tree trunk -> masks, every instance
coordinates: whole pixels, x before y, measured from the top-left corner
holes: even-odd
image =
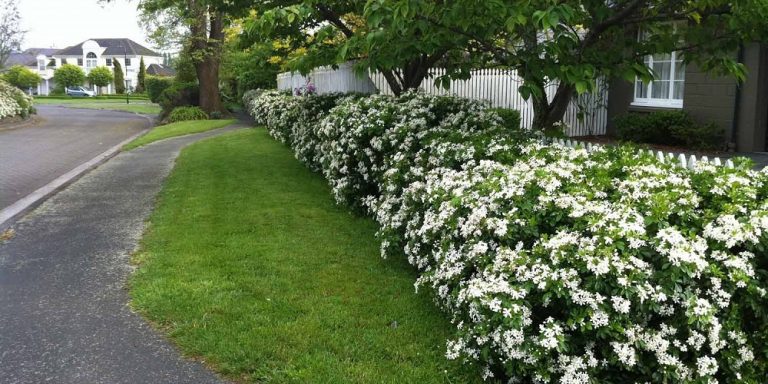
[[[192,51],[197,55],[193,55],[195,68],[199,84],[199,96],[198,105],[209,115],[213,112],[225,113],[221,100],[219,85],[219,71],[224,34],[223,33],[223,14],[195,0],[189,0],[190,9],[195,11],[195,20],[190,28],[192,40]]]
[[[551,129],[554,125],[562,120],[573,95],[574,90],[573,86],[561,83],[558,87],[556,92],[551,102],[547,98],[545,94],[542,98],[535,97],[532,99],[534,114],[532,125],[532,129],[543,131]]]

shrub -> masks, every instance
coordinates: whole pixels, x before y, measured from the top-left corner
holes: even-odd
[[[150,101],[154,103],[158,103],[161,95],[164,90],[170,87],[173,83],[173,79],[168,77],[147,76],[145,80],[146,92],[148,96]]]
[[[18,116],[26,119],[33,110],[32,103],[32,98],[16,87],[3,80],[0,80],[0,119]]]
[[[701,163],[692,170],[661,161],[628,145],[591,150],[543,144],[523,131],[509,130],[499,113],[476,103],[411,94],[398,99],[381,96],[341,101],[324,117],[315,133],[324,173],[341,203],[368,207],[380,224],[383,255],[403,254],[420,271],[416,286],[432,290],[437,304],[450,315],[457,332],[447,345],[447,357],[477,362],[485,366],[484,375],[511,382],[564,383],[668,382],[673,383],[766,382],[768,308],[765,252],[768,241],[768,171],[753,172],[748,162],[739,162],[734,169]],[[297,108],[281,93],[265,92],[252,99],[250,110],[259,112],[263,122],[280,121],[267,110],[270,106],[287,106],[286,114]],[[307,129],[294,129],[295,134],[307,134]],[[284,136],[285,128],[270,131]]]
[[[113,73],[109,68],[102,66],[95,68],[91,69],[87,76],[88,81],[92,84],[98,87],[104,87],[112,83],[113,79]]]
[[[194,106],[186,106],[182,107],[175,107],[169,115],[168,120],[171,123],[182,121],[197,120],[207,120],[208,116],[201,108]]]
[[[499,115],[503,121],[504,126],[512,130],[519,130],[521,126],[521,113],[517,110],[506,108],[493,108],[492,111]]]
[[[615,118],[614,122],[618,137],[623,140],[639,143],[646,143],[668,145],[683,145],[697,149],[713,149],[723,146],[724,132],[714,124],[698,125],[686,111],[657,111],[659,112],[643,113],[632,112]]]
[[[161,93],[158,102],[162,109],[161,114],[161,118],[167,117],[174,108],[182,106],[196,106],[199,99],[199,86],[195,83],[182,83],[174,82]]]

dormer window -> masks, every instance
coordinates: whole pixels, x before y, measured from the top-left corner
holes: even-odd
[[[37,62],[38,70],[41,71],[45,71],[46,69],[46,63],[45,59],[38,59]]]

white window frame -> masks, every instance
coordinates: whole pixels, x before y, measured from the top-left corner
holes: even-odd
[[[666,98],[659,98],[647,97],[643,98],[637,97],[637,83],[642,80],[636,78],[632,88],[633,101],[629,104],[633,106],[654,107],[676,109],[683,109],[684,99],[674,99],[676,84],[677,73],[678,52],[674,51],[670,53],[670,65],[669,92]],[[643,85],[646,87],[646,95],[651,96],[653,89],[653,81]],[[653,69],[654,60],[653,55],[649,55],[647,64],[650,69]],[[685,83],[685,64],[682,67],[682,82]],[[638,34],[638,39],[643,39],[642,30]]]
[[[46,69],[46,64],[47,64],[45,59],[38,59],[37,61],[38,71],[45,71]]]

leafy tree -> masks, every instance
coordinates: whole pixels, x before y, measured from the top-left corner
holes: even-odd
[[[220,73],[223,97],[232,101],[241,99],[244,92],[252,89],[263,88],[276,88],[276,77],[285,63],[285,59],[289,54],[287,44],[279,40],[260,42],[248,46],[241,40],[242,32],[239,24],[227,29],[223,52],[221,69]]]
[[[544,0],[483,1],[463,0],[434,1],[430,0],[372,0],[367,3],[368,11],[388,19],[394,28],[408,28],[413,19],[419,19],[468,39],[469,50],[486,65],[507,67],[516,70],[524,80],[518,89],[523,97],[532,99],[534,106],[534,127],[545,129],[561,120],[567,106],[574,95],[595,90],[596,81],[599,77],[652,80],[654,73],[642,62],[645,56],[659,53],[681,52],[685,62],[698,64],[702,69],[717,74],[731,74],[742,80],[745,75],[744,66],[736,62],[735,48],[746,41],[764,41],[768,32],[768,3],[762,0],[748,0],[737,2],[722,0],[663,1],[659,0],[591,1],[568,0],[555,2]],[[454,67],[448,67],[448,77],[465,74],[464,63]],[[558,82],[557,90],[547,98],[544,90],[553,80]]]
[[[296,51],[301,50],[303,54],[288,61],[288,68],[305,73],[318,66],[332,65],[349,60],[355,60],[359,69],[369,69],[381,72],[394,93],[399,94],[406,90],[417,88],[429,75],[429,69],[440,63],[444,66],[456,59],[466,61],[467,57],[464,50],[470,38],[439,28],[426,20],[410,15],[407,22],[399,23],[395,28],[389,15],[401,12],[388,6],[386,1],[355,2],[351,1],[284,0],[262,3],[257,14],[246,23],[246,33],[251,43],[280,39],[289,42]]]
[[[118,60],[113,60],[113,76],[115,88],[115,94],[124,94],[126,91],[126,86],[125,82],[124,73],[121,65]]]
[[[57,68],[54,72],[54,79],[57,85],[65,87],[72,87],[81,85],[85,82],[86,78],[85,74],[82,69],[78,66],[73,64],[65,64]]]
[[[13,51],[19,50],[26,31],[21,28],[20,22],[21,18],[18,8],[18,0],[0,0],[0,69],[4,68],[8,58]]]
[[[38,74],[23,66],[19,65],[14,65],[8,69],[6,73],[4,73],[2,77],[9,83],[25,91],[32,87],[36,86],[42,79]]]
[[[219,72],[224,34],[224,29],[230,21],[240,15],[246,14],[254,2],[243,0],[144,0],[138,4],[145,20],[153,14],[157,20],[165,20],[161,28],[150,32],[156,37],[164,33],[182,36],[190,58],[194,65],[199,85],[199,106],[208,113],[215,112],[225,112],[221,100],[219,88]]]
[[[137,77],[137,85],[135,90],[137,93],[141,93],[145,91],[145,87],[146,69],[144,61],[142,56],[140,60],[140,66],[139,71]]]
[[[94,68],[90,70],[87,76],[88,81],[93,85],[99,87],[104,87],[112,83],[113,79],[113,73],[109,68],[102,66]]]

